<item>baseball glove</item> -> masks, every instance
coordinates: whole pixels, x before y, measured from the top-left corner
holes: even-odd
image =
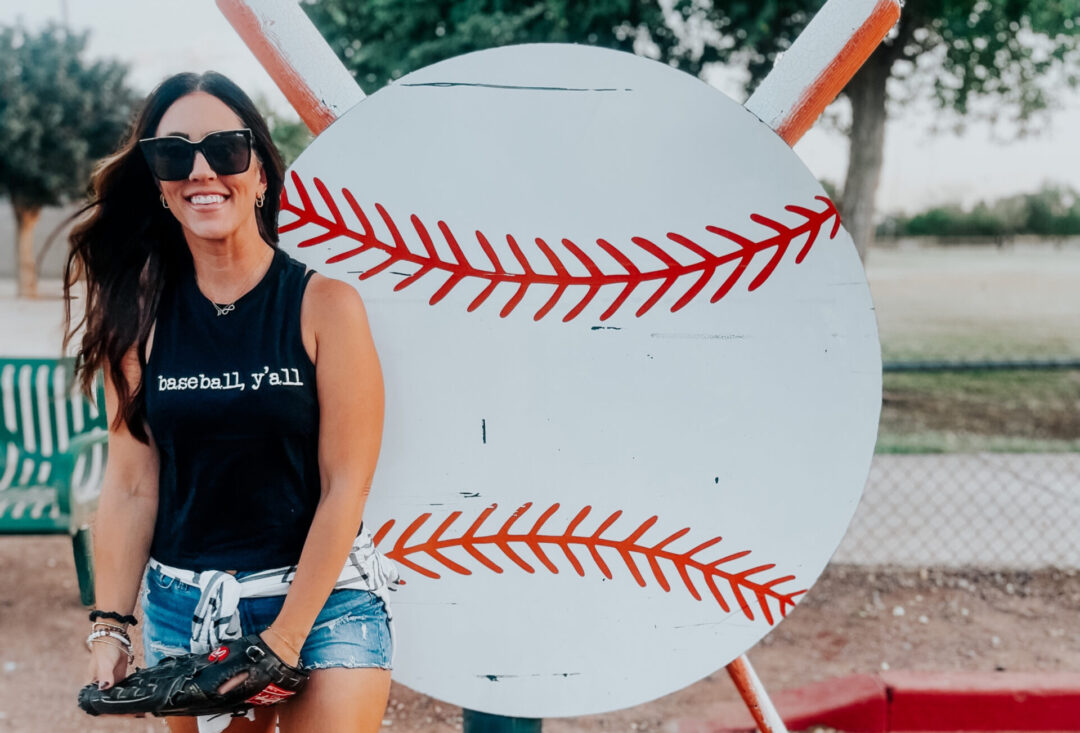
[[[152,714],[156,716],[186,715],[191,716],[222,714],[243,715],[250,707],[270,705],[282,702],[297,693],[307,681],[307,673],[286,663],[272,651],[258,635],[252,634],[223,644],[209,654],[190,654],[165,658],[154,667],[139,669],[110,688],[100,691],[95,683],[88,685],[79,692],[78,701],[81,708],[91,715],[112,714]],[[249,676],[237,686],[223,694],[216,692],[220,686],[235,676],[246,671]]]

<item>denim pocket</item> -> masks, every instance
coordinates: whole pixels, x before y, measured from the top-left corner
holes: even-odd
[[[193,587],[188,584],[156,569],[151,568],[148,573],[148,582],[152,582],[155,587],[162,590],[167,590],[171,589],[182,594]]]
[[[173,577],[165,575],[155,568],[151,568],[148,574],[148,580],[154,584],[157,588],[164,590],[170,589],[175,581]]]

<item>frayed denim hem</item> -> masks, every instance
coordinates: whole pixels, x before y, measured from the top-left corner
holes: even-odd
[[[300,665],[301,669],[308,671],[323,669],[337,668],[352,669],[379,669],[388,671],[392,671],[391,665],[381,665],[376,663],[366,662],[344,661],[332,661],[330,662],[316,662],[309,665],[304,663]]]

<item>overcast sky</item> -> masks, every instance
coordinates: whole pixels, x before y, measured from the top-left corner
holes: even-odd
[[[962,137],[950,134],[933,135],[928,131],[936,115],[930,104],[915,104],[887,126],[884,170],[878,201],[880,211],[914,210],[945,201],[972,201],[1037,190],[1044,181],[1064,183],[1080,191],[1080,94],[1070,93],[1059,100],[1063,108],[1052,115],[1050,125],[1040,136],[1007,143],[996,139],[986,125],[970,125]],[[131,82],[145,92],[171,72],[214,69],[231,77],[253,96],[264,95],[276,109],[289,110],[289,105],[211,0],[5,0],[0,5],[0,23],[9,24],[20,18],[33,29],[52,19],[60,19],[65,5],[73,29],[91,29],[90,54],[117,57],[132,64]],[[846,137],[817,125],[794,148],[817,177],[842,183],[847,157]]]

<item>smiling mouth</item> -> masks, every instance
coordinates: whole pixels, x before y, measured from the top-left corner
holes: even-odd
[[[225,202],[229,197],[222,194],[197,194],[184,199],[195,208],[214,206]]]

